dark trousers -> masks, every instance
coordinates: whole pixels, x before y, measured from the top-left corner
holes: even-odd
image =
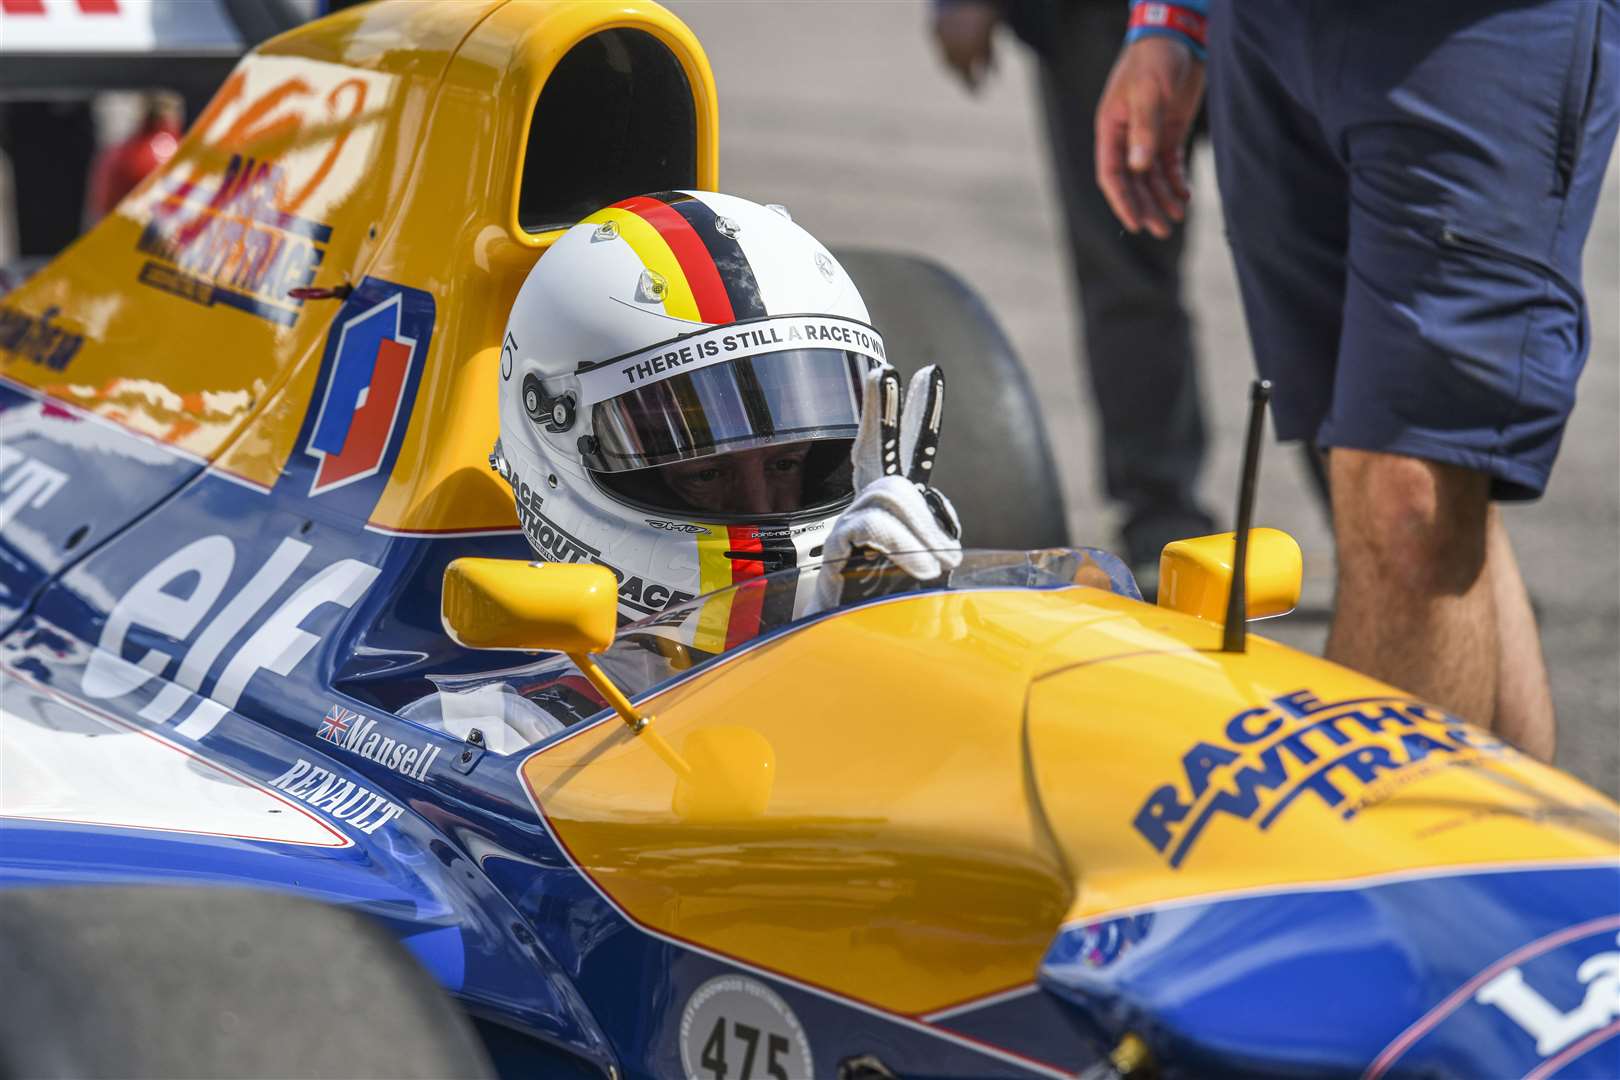
[[[88,172],[95,146],[95,128],[88,100],[23,101],[0,104],[0,146],[11,161],[15,193],[18,253],[19,257],[54,257],[79,235],[84,214]]]
[[[1168,242],[1124,232],[1096,184],[1093,153],[1095,108],[1126,29],[1127,6],[1122,2],[1064,4],[1042,65],[1045,112],[1054,163],[1066,220],[1086,350],[1088,372],[1100,422],[1100,449],[1106,494],[1125,510],[1124,539],[1132,563],[1157,562],[1159,550],[1168,540],[1213,532],[1212,521],[1194,495],[1205,451],[1205,433],[1189,315],[1183,303],[1180,265],[1185,245],[1185,227],[1177,227]]]

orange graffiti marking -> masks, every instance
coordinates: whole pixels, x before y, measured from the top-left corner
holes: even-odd
[[[347,123],[355,119],[363,108],[366,96],[366,86],[361,80],[352,78],[336,85],[327,96],[326,101],[329,119],[341,123]],[[295,213],[332,170],[351,133],[351,128],[345,127],[335,137],[326,155],[311,177],[295,196],[278,204],[280,209],[288,213]],[[354,90],[354,102],[347,114],[341,117],[337,116],[337,106],[339,95],[346,89]]]

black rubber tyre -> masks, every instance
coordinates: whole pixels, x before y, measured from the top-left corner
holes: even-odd
[[[1064,546],[1070,544],[1061,488],[1034,391],[1008,339],[982,300],[963,280],[933,261],[894,252],[853,249],[834,252],[857,285],[888,348],[890,361],[906,376],[925,364],[938,363],[947,377],[946,411],[935,484],[951,499],[962,519],[966,547],[1023,549]]]
[[[280,894],[225,887],[60,887],[0,890],[0,983],[6,1003],[0,1011],[0,1077],[490,1077],[484,1049],[463,1014],[402,946],[368,918],[348,910]]]

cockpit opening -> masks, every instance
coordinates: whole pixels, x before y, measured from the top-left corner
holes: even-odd
[[[540,92],[531,124],[520,178],[518,222],[526,232],[540,232],[569,227],[594,210],[628,196],[650,191],[690,188],[697,186],[697,118],[689,80],[675,54],[652,34],[638,29],[620,28],[598,32],[577,43],[559,62]]]

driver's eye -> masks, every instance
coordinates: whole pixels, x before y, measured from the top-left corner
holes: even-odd
[[[777,459],[771,462],[771,469],[776,472],[787,473],[795,471],[802,466],[802,459],[797,457],[786,457]]]

